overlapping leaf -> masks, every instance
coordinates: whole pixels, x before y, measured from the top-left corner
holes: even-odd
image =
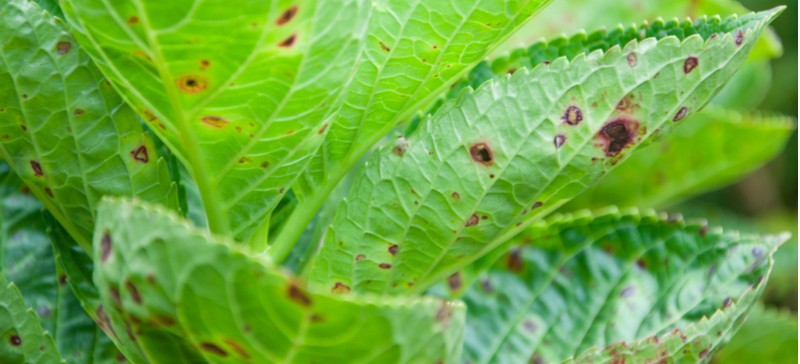
[[[695,115],[673,131],[670,135],[636,154],[605,176],[594,186],[564,207],[566,211],[588,207],[595,208],[611,205],[649,207],[657,208],[674,204],[686,198],[732,182],[746,175],[781,152],[794,129],[794,122],[788,117],[738,113],[717,108],[709,108]]]
[[[69,21],[100,67],[124,96],[190,169],[203,197],[210,226],[214,232],[229,233],[243,241],[249,239],[287,190],[326,136],[332,113],[338,108],[341,93],[351,78],[351,70],[364,33],[367,3],[361,0],[248,2],[235,7],[226,1],[127,1],[71,0],[64,4]]]
[[[759,362],[778,364],[792,364],[798,362],[798,320],[796,315],[774,308],[769,308],[757,304],[742,327],[732,339],[714,358],[714,363],[721,364],[755,363]],[[777,271],[772,274],[777,277]]]
[[[22,184],[10,171],[7,165],[0,161],[0,272],[18,288],[27,304],[38,316],[44,331],[48,331],[55,341],[58,351],[62,353],[69,363],[120,363],[118,351],[84,311],[79,301],[75,298],[67,285],[66,275],[55,264],[51,244],[46,233],[46,228],[41,212],[42,206],[33,197],[23,192]],[[76,246],[76,254],[86,255]]]
[[[143,199],[177,207],[177,198],[165,165],[154,150],[152,138],[142,130],[133,111],[126,106],[74,41],[63,25],[32,2],[24,0],[9,0],[0,5],[0,134],[0,154],[58,220],[83,247],[88,248],[90,244],[96,203],[103,195],[136,195]]]
[[[14,284],[8,282],[4,276],[0,273],[0,334],[2,338],[0,342],[0,362],[7,363],[27,363],[40,364],[65,363],[61,358],[50,334],[44,331],[35,312],[27,307],[20,292]]]
[[[355,291],[394,292],[424,289],[515,235],[524,225],[553,210],[586,188],[652,135],[680,122],[701,108],[745,60],[762,29],[778,14],[776,10],[739,17],[702,19],[695,22],[652,23],[657,38],[638,39],[647,30],[634,27],[558,40],[533,46],[530,54],[553,58],[534,59],[531,65],[547,60],[530,71],[521,68],[505,79],[488,82],[475,92],[464,92],[456,101],[447,103],[408,139],[400,138],[374,155],[356,179],[348,197],[343,202],[312,269],[310,280],[327,290],[334,290],[338,283]],[[604,52],[583,53],[593,45],[612,46]],[[562,53],[576,55],[572,58],[555,58]]]
[[[718,348],[730,339],[763,289],[772,264],[772,253],[787,236],[765,237],[726,232],[700,224],[686,224],[679,218],[647,212],[623,211],[590,215],[560,216],[538,224],[519,237],[512,248],[463,296],[468,308],[467,334],[465,344],[465,360],[475,363],[518,362],[558,362],[573,357],[567,362],[659,362],[707,362]]]
[[[464,305],[428,298],[388,298],[365,296],[344,299],[335,295],[307,290],[302,283],[273,267],[270,263],[247,256],[231,242],[223,242],[198,231],[164,210],[135,202],[119,200],[106,200],[101,206],[95,245],[95,279],[103,301],[99,309],[107,318],[106,324],[119,339],[135,344],[149,361],[155,363],[205,362],[220,363],[311,363],[380,363],[455,362],[461,353]]]

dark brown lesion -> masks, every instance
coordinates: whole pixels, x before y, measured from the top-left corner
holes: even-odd
[[[691,72],[699,65],[699,61],[697,57],[691,56],[685,60],[683,68],[685,74],[689,74]]]
[[[131,151],[131,156],[135,161],[147,164],[149,161],[148,148],[144,145],[142,145]]]
[[[203,77],[196,75],[186,75],[180,77],[176,79],[176,83],[181,91],[188,94],[193,94],[201,92],[208,88],[208,80]]]
[[[637,121],[625,118],[619,118],[612,121],[603,126],[598,134],[600,141],[599,145],[603,147],[606,156],[613,157],[617,155],[623,150],[633,143],[637,132],[639,123]]]
[[[288,37],[278,44],[280,47],[287,48],[293,46],[296,41],[297,37],[297,34],[293,34]]]
[[[583,114],[581,109],[576,106],[572,105],[567,108],[562,116],[562,121],[570,125],[574,126],[579,124],[583,119]]]
[[[295,5],[293,5],[282,13],[276,22],[277,25],[280,26],[284,25],[291,21],[294,18],[298,11],[298,7]]]
[[[490,147],[485,143],[476,143],[471,146],[469,151],[471,156],[472,160],[478,163],[482,164],[486,166],[491,166],[493,163],[493,153]]]

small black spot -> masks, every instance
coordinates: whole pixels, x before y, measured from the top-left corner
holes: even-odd
[[[685,60],[683,68],[684,72],[684,73],[688,74],[691,72],[698,66],[699,62],[698,58],[694,57],[695,56],[690,56]]]
[[[562,134],[559,134],[554,137],[554,144],[556,148],[560,148],[566,141],[566,136]]]
[[[725,308],[727,308],[731,306],[733,302],[734,301],[730,298],[725,298],[722,303],[722,307]]]
[[[579,124],[583,119],[583,115],[581,109],[575,106],[569,106],[565,111],[562,117],[562,121],[570,125],[574,126]]]
[[[14,346],[19,346],[22,344],[22,340],[19,335],[13,334],[9,336],[9,343]]]
[[[681,120],[687,116],[688,112],[688,108],[684,106],[677,112],[673,119],[674,122],[680,121]]]
[[[491,166],[493,162],[493,153],[490,148],[486,143],[475,143],[470,148],[470,154],[473,160],[486,166]]]

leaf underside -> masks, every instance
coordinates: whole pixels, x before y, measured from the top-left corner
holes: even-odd
[[[653,135],[665,132],[701,108],[725,83],[746,58],[761,31],[780,11],[770,11],[722,20],[717,18],[650,24],[664,38],[639,39],[640,29],[633,27],[557,40],[532,46],[533,70],[519,69],[511,76],[486,82],[476,91],[465,91],[456,100],[446,103],[409,138],[401,138],[376,152],[356,178],[349,194],[340,207],[309,276],[314,286],[330,290],[342,283],[357,292],[402,292],[422,290],[490,251],[538,218],[555,209],[586,188]],[[586,43],[610,46],[587,54]],[[567,52],[575,58],[559,57],[558,52]]]
[[[154,149],[151,137],[143,131],[133,111],[125,105],[84,52],[80,49],[62,23],[46,13],[34,3],[26,0],[9,0],[0,5],[0,149],[0,155],[25,182],[32,192],[83,247],[89,249],[93,229],[95,205],[103,195],[136,195],[143,199],[177,207],[177,198],[166,167]]]
[[[284,273],[267,262],[246,256],[231,242],[220,242],[196,230],[163,209],[124,200],[107,200],[100,208],[99,231],[95,241],[95,280],[103,302],[99,308],[108,319],[105,323],[120,340],[133,343],[148,360],[155,362],[182,362],[205,361],[213,363],[346,362],[351,363],[434,362],[453,363],[459,358],[463,339],[464,305],[431,298],[388,298],[365,296],[346,299],[327,293],[316,293],[306,289],[300,281]]]
[[[687,224],[678,218],[649,212],[640,213],[633,211],[611,211],[592,216],[587,213],[559,216],[536,225],[516,239],[511,250],[500,258],[468,291],[463,298],[468,307],[465,360],[475,363],[516,362],[559,362],[572,357],[568,362],[588,363],[621,362],[655,362],[664,359],[674,362],[707,362],[715,351],[730,339],[763,289],[772,264],[772,252],[788,237],[784,236],[766,237],[741,235],[708,228],[705,224]]]

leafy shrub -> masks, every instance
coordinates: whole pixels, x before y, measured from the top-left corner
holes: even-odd
[[[651,22],[559,37],[560,18],[579,6],[581,18],[630,12],[629,4],[571,0],[553,4],[554,15],[529,21],[548,1],[282,1],[272,2],[186,1],[8,0],[0,4],[0,139],[2,194],[0,305],[1,363],[107,362],[164,363],[384,363],[705,362],[734,335],[763,291],[775,250],[787,237],[741,234],[651,210],[736,180],[779,153],[795,125],[785,116],[738,112],[735,107],[761,78],[761,64],[780,53],[780,45],[767,27],[782,9],[751,13],[731,2],[704,2],[702,13],[726,15]],[[548,37],[498,55],[507,38]],[[656,10],[683,13],[697,3],[656,1]],[[648,17],[644,9],[627,16]]]

